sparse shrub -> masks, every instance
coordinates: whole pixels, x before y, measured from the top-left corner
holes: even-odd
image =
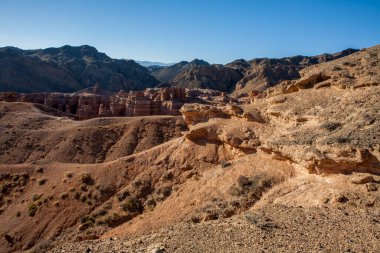
[[[95,221],[94,217],[90,215],[86,215],[86,216],[81,217],[80,222],[83,224],[87,222],[89,222],[94,223]]]
[[[227,202],[223,201],[219,200],[221,201],[219,201],[215,204],[219,207],[217,208],[223,209],[227,208],[228,204]]]
[[[157,194],[162,195],[166,197],[170,196],[172,191],[173,190],[169,187],[162,187],[157,190]]]
[[[33,203],[29,205],[28,210],[29,216],[34,217],[36,212],[37,212],[37,205],[36,205]]]
[[[74,197],[75,199],[79,200],[81,196],[81,193],[79,192],[75,192]]]
[[[130,193],[128,191],[124,191],[122,192],[117,194],[117,196],[116,196],[118,201],[120,202],[124,200],[126,197],[130,196]]]
[[[100,210],[94,213],[94,217],[103,216],[104,216],[109,212],[105,209],[100,209]]]
[[[69,189],[69,192],[75,192],[77,190],[73,187]]]
[[[341,127],[341,123],[337,122],[324,122],[321,126],[322,128],[327,130],[329,131],[333,131]]]
[[[80,190],[86,192],[87,190],[87,186],[85,185],[81,185]]]
[[[2,235],[4,236],[4,238],[8,243],[13,244],[14,240],[14,239],[11,235],[7,234]]]
[[[81,197],[81,200],[83,203],[86,202],[87,198],[88,197],[84,195],[84,196]]]
[[[231,162],[226,161],[222,161],[221,163],[221,167],[224,168],[231,166]]]
[[[164,172],[162,176],[162,179],[165,180],[172,180],[174,176],[173,175],[171,172]]]
[[[71,179],[73,177],[74,173],[70,171],[66,171],[64,174],[65,177],[69,179]]]
[[[83,184],[88,185],[92,185],[94,184],[94,180],[90,174],[88,173],[83,173],[80,175],[80,179]]]
[[[41,178],[43,179],[40,179],[37,181],[38,185],[44,185],[47,181],[47,179],[45,178]]]
[[[254,203],[254,201],[260,199],[261,196],[266,189],[270,188],[272,184],[270,180],[264,177],[266,176],[262,175],[256,175],[255,177],[249,178],[243,176],[239,176],[237,180],[237,186],[236,184],[231,186],[229,190],[229,194],[235,196],[242,196],[246,199],[245,202],[247,202],[244,206]]]
[[[201,220],[198,216],[194,215],[190,217],[189,221],[193,223],[200,223]]]
[[[0,181],[9,179],[10,177],[10,173],[0,173]]]
[[[93,226],[95,224],[92,222],[88,222],[81,224],[79,228],[80,231],[84,231]]]
[[[115,194],[115,189],[110,185],[101,185],[98,187],[98,191],[99,191],[102,198],[107,198]]]
[[[149,199],[144,203],[144,207],[148,210],[153,210],[156,205],[156,201],[153,199]]]
[[[105,221],[101,219],[102,220],[96,220],[96,225],[100,226],[106,224],[106,222]]]
[[[16,217],[20,217],[21,216],[21,212],[19,211],[17,212],[16,213]]]
[[[32,196],[32,200],[34,201],[38,201],[43,195],[44,194],[35,194]]]
[[[36,170],[36,172],[42,174],[44,172],[44,168],[42,167],[38,167]]]
[[[113,203],[109,202],[105,204],[104,205],[104,209],[107,210],[111,210],[113,205],[111,204]]]
[[[227,208],[223,211],[222,216],[223,218],[227,218],[232,217],[235,213],[235,209],[230,207],[231,208]]]
[[[61,199],[65,199],[69,198],[69,193],[65,192],[64,191],[61,195]]]
[[[26,173],[21,173],[20,176],[24,179],[26,180],[29,179],[29,174],[25,172]]]
[[[243,188],[249,185],[250,183],[249,179],[247,177],[240,175],[237,180],[238,185],[242,188]]]
[[[210,212],[205,214],[204,213],[203,221],[217,220],[219,217],[218,213],[214,212]]]
[[[149,180],[138,180],[134,182],[132,184],[135,189],[135,196],[139,198],[142,198],[150,194],[153,190],[151,185],[151,181]]]
[[[109,226],[112,227],[119,225],[131,219],[132,217],[129,215],[120,215],[116,213],[113,213],[113,214],[105,218],[104,222]]]
[[[53,204],[54,206],[59,207],[60,203],[59,201],[55,201]]]
[[[142,204],[141,204],[140,200],[134,197],[127,197],[125,201],[123,205],[122,204],[122,209],[127,212],[134,213],[141,213],[143,210]]]
[[[5,183],[1,185],[0,186],[0,192],[3,193],[3,194],[8,192],[12,188],[12,184],[10,183]]]
[[[14,174],[16,175],[13,175],[12,180],[13,182],[17,182],[19,180],[20,176],[18,174]]]
[[[338,71],[343,69],[338,66],[333,66],[332,71]]]

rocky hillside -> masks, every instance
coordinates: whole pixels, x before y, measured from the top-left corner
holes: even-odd
[[[151,74],[155,77],[160,81],[166,83],[170,83],[174,81],[178,75],[184,72],[189,70],[194,67],[199,66],[205,66],[209,65],[209,63],[205,61],[197,59],[194,60],[190,62],[184,61],[183,61],[167,67],[157,66],[150,66]]]
[[[182,118],[171,116],[123,118],[100,118],[78,121],[43,111],[33,104],[0,102],[0,252],[30,251],[35,252],[251,252],[253,250],[275,252],[331,252],[378,252],[380,233],[379,225],[380,217],[380,117],[380,45],[338,59],[304,68],[299,79],[287,81],[258,94],[253,94],[239,104],[186,104],[181,108]],[[245,63],[240,61],[234,65],[244,67]]]
[[[204,88],[213,89],[226,92],[234,92],[235,94],[248,93],[254,90],[261,91],[280,83],[281,81],[298,79],[300,75],[299,71],[304,68],[312,65],[329,61],[343,57],[358,51],[354,49],[348,49],[341,52],[333,54],[325,54],[314,56],[295,56],[278,59],[262,58],[253,59],[249,61],[243,59],[239,59],[225,65],[211,65],[203,61],[195,60],[191,62],[181,62],[168,67],[153,66],[149,68],[153,76],[162,82],[159,86],[166,87],[177,86],[187,88]]]
[[[220,65],[210,65],[206,66],[199,66],[193,67],[189,70],[183,72],[176,76],[174,82],[175,86],[182,87],[193,88],[212,89],[221,91],[226,92],[231,92],[235,89],[235,85],[237,81],[241,79],[243,75],[238,71],[234,69]]]
[[[150,75],[149,71],[145,68],[131,60],[121,60],[113,59],[89,46],[82,46],[76,47],[68,46],[64,46],[59,48],[52,48],[33,50],[23,50],[12,47],[8,47],[0,48],[0,91],[33,92],[49,92],[53,91],[64,92],[70,92],[77,91],[92,86],[99,82],[101,89],[112,91],[126,90],[142,90],[148,87],[153,87],[159,83],[154,77]]]
[[[168,67],[159,67],[155,66],[150,68],[152,75],[162,82],[159,87],[171,87],[173,86],[185,88],[194,88],[211,89],[226,92],[234,91],[236,82],[240,80],[243,76],[241,71],[221,65],[215,64],[211,65],[204,61],[196,59],[190,62],[183,61]]]
[[[300,78],[299,70],[312,65],[329,61],[343,57],[358,51],[354,49],[348,49],[341,52],[333,54],[324,54],[316,56],[297,56],[278,59],[263,58],[259,58],[248,61],[240,60],[225,65],[240,70],[244,75],[244,77],[236,83],[236,93],[241,93],[246,92],[248,93],[253,90],[261,91],[273,86],[285,80],[292,80]]]

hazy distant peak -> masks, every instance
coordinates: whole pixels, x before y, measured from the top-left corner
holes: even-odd
[[[145,67],[152,66],[157,66],[164,67],[173,65],[175,63],[165,63],[161,62],[145,61],[135,61],[139,64]]]

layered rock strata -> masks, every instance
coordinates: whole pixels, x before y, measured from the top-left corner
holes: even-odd
[[[192,102],[203,103],[230,103],[233,99],[220,92],[196,89],[194,90],[174,87],[172,88],[152,88],[141,91],[133,91],[127,92],[121,91],[117,93],[110,94],[94,90],[87,90],[77,93],[26,93],[6,92],[0,93],[0,101],[15,102],[27,102],[47,105],[47,106],[72,115],[76,115],[80,119],[87,119],[99,117],[138,116],[161,115],[180,115],[179,111],[183,104]]]

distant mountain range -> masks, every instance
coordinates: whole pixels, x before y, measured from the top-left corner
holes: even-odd
[[[160,86],[176,86],[194,88],[209,88],[227,92],[244,93],[254,90],[260,91],[273,86],[285,80],[291,80],[300,78],[299,71],[304,68],[315,64],[330,61],[338,58],[343,57],[358,51],[355,49],[348,49],[341,52],[333,54],[324,54],[316,56],[295,56],[278,59],[262,58],[258,58],[247,61],[243,59],[239,59],[224,65],[215,64],[211,65],[203,60],[196,60],[189,62],[184,61],[167,67],[162,67],[150,68],[151,74],[157,79],[162,82]]]
[[[0,48],[0,91],[37,92],[59,91],[60,92],[74,92],[92,86],[98,83],[101,89],[112,91],[127,90],[142,90],[148,87],[154,87],[160,82],[150,75],[149,71],[144,67],[131,60],[124,60],[112,59],[105,54],[99,52],[93,47],[85,45],[76,47],[70,46],[65,46],[58,48],[52,48],[32,50],[23,50],[13,47],[6,47]]]
[[[248,93],[254,90],[262,90],[275,85],[284,80],[296,79],[300,77],[299,71],[304,68],[315,64],[330,61],[354,53],[357,49],[348,49],[335,54],[324,54],[316,56],[295,56],[278,59],[260,58],[249,60],[239,59],[225,65],[217,64],[210,64],[204,60],[196,59],[190,62],[184,61],[174,64],[168,64],[157,62],[140,61],[136,62],[132,60],[113,59],[98,51],[93,47],[85,45],[83,46],[65,46],[58,48],[52,48],[32,50],[24,50],[13,47],[6,47],[0,48],[0,91],[35,92],[72,92],[88,88],[98,83],[101,89],[109,91],[130,90],[141,90],[151,87],[170,87],[174,86],[188,88],[203,88],[238,93]]]
[[[154,66],[156,66],[165,67],[173,65],[175,63],[164,63],[160,62],[144,61],[135,61],[139,64],[145,67]]]

